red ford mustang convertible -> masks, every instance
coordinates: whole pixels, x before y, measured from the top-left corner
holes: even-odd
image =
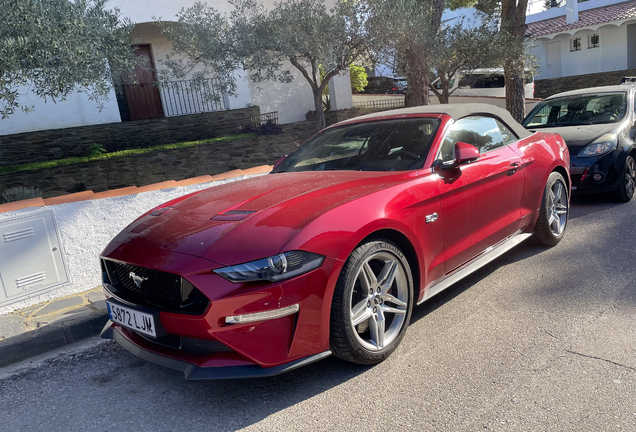
[[[414,305],[425,301],[531,236],[539,245],[554,246],[563,238],[568,218],[570,189],[568,149],[558,134],[531,133],[514,121],[507,111],[489,105],[469,104],[400,109],[356,118],[324,129],[279,163],[270,174],[218,186],[175,199],[147,212],[119,234],[104,250],[101,260],[110,318],[101,335],[113,339],[140,358],[183,372],[188,379],[271,376],[332,355],[348,361],[368,365],[386,360],[404,337]]]

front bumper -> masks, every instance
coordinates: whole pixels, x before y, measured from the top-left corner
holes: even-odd
[[[156,327],[161,330],[154,339],[109,321],[102,333],[102,337],[113,339],[133,354],[154,363],[182,371],[188,379],[209,379],[266,376],[275,375],[320,359],[329,355],[329,319],[332,289],[342,263],[327,257],[321,267],[308,273],[289,280],[277,283],[266,282],[245,284],[232,283],[210,271],[210,263],[202,263],[206,270],[197,270],[179,275],[197,287],[210,301],[203,313],[180,313],[137,304],[118,297],[112,286],[105,280],[104,291],[108,299],[155,316]],[[298,312],[288,316],[255,322],[227,324],[226,317],[281,309],[292,305],[299,305]],[[145,262],[138,258],[134,265],[144,266]]]
[[[572,192],[575,194],[590,194],[607,192],[616,189],[621,178],[624,166],[628,153],[621,150],[617,149],[599,157],[578,157],[571,152],[571,161],[570,172],[572,184]],[[599,177],[601,179],[595,179],[595,175]]]
[[[109,320],[100,334],[101,338],[112,339],[128,351],[137,357],[155,364],[184,373],[185,379],[192,380],[223,379],[268,377],[284,373],[325,358],[331,355],[331,350],[299,359],[276,367],[266,368],[256,365],[244,365],[210,368],[212,367],[201,367],[194,363],[162,355],[143,348],[136,344],[127,336],[121,328]]]

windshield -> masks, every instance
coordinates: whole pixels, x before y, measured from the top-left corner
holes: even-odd
[[[333,170],[384,171],[397,171],[413,169],[422,165],[440,122],[438,118],[419,118],[414,119],[388,120],[364,123],[327,129],[316,135],[288,156],[273,172],[287,172]]]
[[[618,92],[614,93],[588,94],[551,99],[542,102],[528,117],[522,125],[527,128],[556,127],[566,126],[589,125],[617,122],[624,118],[626,111],[626,92]]]

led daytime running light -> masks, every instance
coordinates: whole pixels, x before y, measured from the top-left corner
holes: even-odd
[[[274,310],[254,313],[234,316],[229,316],[225,318],[225,324],[233,324],[250,323],[254,322],[274,319],[284,317],[299,312],[299,304],[295,304],[293,305]]]

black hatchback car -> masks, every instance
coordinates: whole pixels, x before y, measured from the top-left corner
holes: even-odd
[[[632,199],[636,186],[636,150],[635,146],[636,130],[635,96],[636,86],[631,83],[621,85],[590,88],[556,94],[546,99],[535,107],[524,120],[523,125],[528,129],[559,133],[564,139],[570,151],[571,163],[570,170],[573,194],[613,192],[618,200],[626,202]]]

